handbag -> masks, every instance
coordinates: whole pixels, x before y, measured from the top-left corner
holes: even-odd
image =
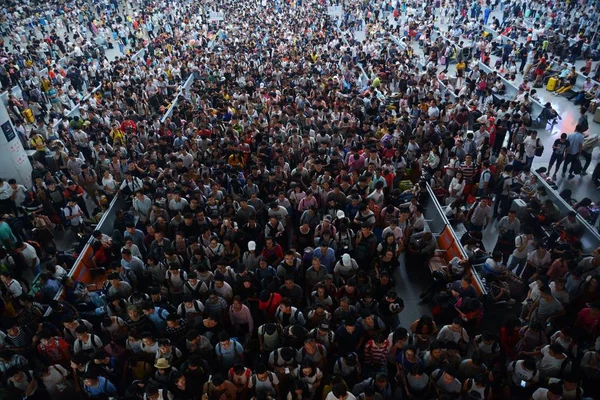
[[[535,156],[542,156],[544,150],[544,146],[540,144],[540,139],[538,138],[536,143]]]

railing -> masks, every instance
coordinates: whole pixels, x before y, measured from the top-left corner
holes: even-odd
[[[600,246],[600,234],[597,229],[593,226],[580,215],[577,212],[577,219],[583,227],[583,231],[580,240],[584,253],[588,254]],[[538,183],[542,185],[546,191],[548,199],[552,200],[555,205],[559,208],[563,217],[569,212],[572,211],[576,212],[560,195],[557,191],[552,188],[537,172],[533,171],[531,172],[537,177]]]
[[[125,200],[120,193],[114,197],[97,225],[95,229],[100,231],[105,234],[112,236],[115,217],[118,210],[122,209]],[[82,249],[67,276],[71,277],[76,281],[85,272],[87,262],[86,258],[90,257],[91,249],[91,245],[95,239],[91,235],[87,242]],[[62,286],[54,299],[57,300],[63,297],[64,293],[64,289]],[[47,309],[46,316],[50,313],[51,309]]]
[[[189,98],[189,90],[195,80],[195,74],[192,72],[183,85],[179,89],[176,94],[170,106],[166,112],[163,116],[160,121],[162,123],[168,118],[172,116],[173,111],[178,104],[181,96],[185,98]]]
[[[90,98],[93,94],[100,90],[102,86],[100,85],[96,87],[93,90],[81,100],[79,104],[78,104],[69,111],[66,115],[67,117],[72,118],[76,116],[80,116],[80,104],[84,102]],[[58,130],[58,127],[61,121],[62,120],[58,120],[53,126],[53,131],[55,134]]]
[[[454,241],[464,259],[469,259],[466,252],[445,214],[441,206],[428,182],[426,185],[428,194],[428,203],[424,209],[424,215],[430,230],[434,236],[442,233],[447,228],[451,233]],[[474,284],[480,288],[482,294],[487,294],[485,287],[477,271],[473,268],[471,271],[474,282]]]

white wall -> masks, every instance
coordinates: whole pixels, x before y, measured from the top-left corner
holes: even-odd
[[[13,178],[19,183],[24,185],[28,188],[32,188],[31,172],[32,174],[32,166],[23,147],[16,130],[11,121],[7,110],[3,102],[0,101],[0,177],[6,180]]]

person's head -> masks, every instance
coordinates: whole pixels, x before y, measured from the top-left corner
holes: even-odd
[[[418,358],[416,346],[410,344],[403,347],[403,353],[407,360],[412,360],[413,363]]]
[[[564,354],[564,347],[561,345],[557,343],[554,343],[549,346],[549,355],[553,357],[558,358],[562,355]]]
[[[83,384],[87,387],[96,387],[98,383],[98,375],[92,372],[87,372],[83,377]]]
[[[553,383],[549,385],[548,386],[547,400],[558,400],[562,398],[563,390],[563,385],[557,382],[558,383]]]
[[[539,288],[540,294],[540,295],[543,299],[547,301],[551,301],[553,299],[552,292],[549,286],[542,284],[543,285]]]
[[[462,277],[461,282],[461,286],[465,291],[472,283],[472,278],[469,276],[466,275]]]

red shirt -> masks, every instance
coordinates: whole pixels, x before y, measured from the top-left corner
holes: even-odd
[[[59,337],[54,337],[49,340],[50,343],[47,346],[40,342],[37,347],[39,354],[44,357],[56,363],[62,363],[70,361],[69,344],[63,339]]]
[[[263,301],[259,301],[259,310],[266,310],[268,314],[273,315],[274,315],[282,299],[281,295],[277,293],[273,293],[271,297],[268,301],[264,302]]]
[[[600,313],[595,316],[591,314],[591,308],[584,308],[578,313],[577,318],[575,325],[575,329],[576,328],[582,329],[591,334],[593,334],[597,330],[600,323]]]

